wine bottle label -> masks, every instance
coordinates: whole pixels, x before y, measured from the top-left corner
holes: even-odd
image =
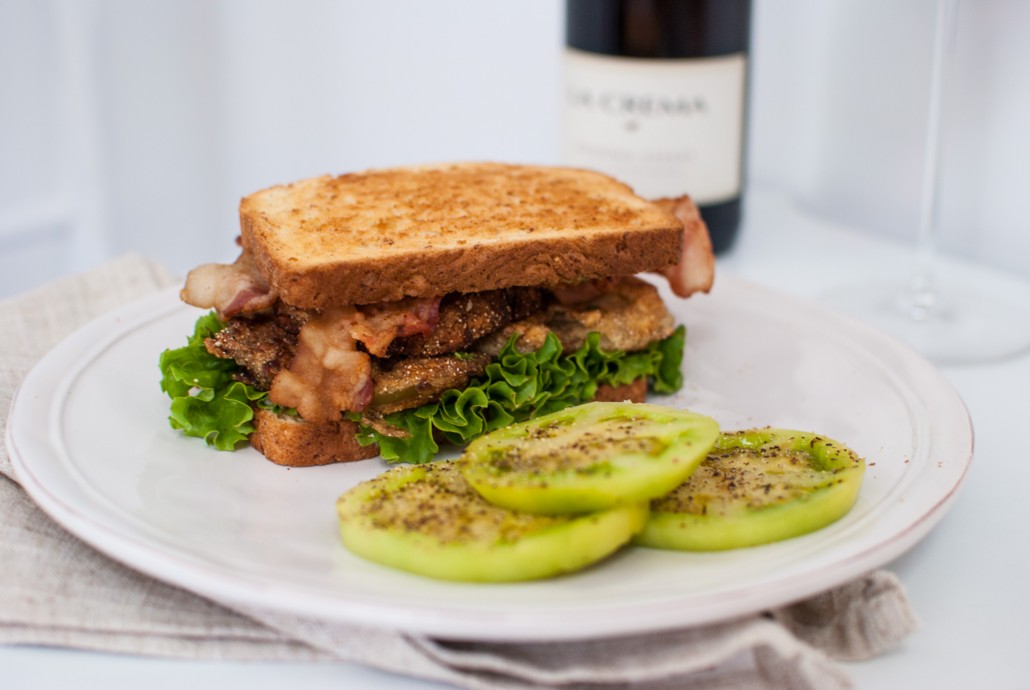
[[[746,55],[738,54],[704,58],[652,59],[618,57],[567,49],[565,56],[566,89],[564,106],[563,159],[567,165],[603,171],[633,186],[637,193],[648,198],[689,194],[699,204],[719,203],[740,196],[745,96]]]

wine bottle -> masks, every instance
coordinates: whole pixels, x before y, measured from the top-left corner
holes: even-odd
[[[563,134],[563,157],[565,164],[603,171],[631,184],[639,195],[652,198],[689,194],[700,207],[718,254],[734,243],[741,217],[745,150],[744,142],[750,27],[750,0],[566,0],[565,87]]]

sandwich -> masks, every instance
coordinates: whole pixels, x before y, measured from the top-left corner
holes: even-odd
[[[309,466],[381,456],[388,461],[425,462],[435,456],[442,444],[462,444],[501,426],[592,400],[643,401],[649,389],[666,394],[680,387],[684,336],[652,282],[638,277],[642,272],[665,275],[674,294],[684,297],[711,289],[714,263],[707,231],[689,197],[646,201],[612,177],[581,169],[488,163],[460,163],[383,169],[314,178],[269,188],[243,198],[240,205],[240,254],[233,264],[207,264],[190,271],[180,295],[186,303],[205,310],[186,346],[161,354],[162,388],[172,399],[170,425],[225,451],[248,441],[271,461],[287,466]]]

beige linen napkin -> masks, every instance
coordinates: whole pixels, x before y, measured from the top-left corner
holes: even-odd
[[[63,530],[35,507],[15,481],[6,447],[0,452],[0,542],[0,643],[47,645],[193,659],[269,660],[343,660],[466,688],[629,688],[847,688],[850,681],[838,661],[869,658],[897,646],[917,626],[900,583],[890,573],[878,572],[793,606],[718,624],[677,631],[587,642],[514,644],[441,641],[400,632],[307,619],[279,612],[224,605],[146,577],[100,554]],[[33,364],[65,335],[107,310],[175,282],[158,264],[131,255],[0,304],[0,419],[4,424],[16,386]]]

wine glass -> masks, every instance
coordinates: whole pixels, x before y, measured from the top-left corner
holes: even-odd
[[[1020,305],[1005,303],[1003,296],[988,293],[974,281],[952,278],[946,282],[939,281],[937,275],[937,232],[939,225],[939,196],[942,138],[946,117],[946,93],[952,81],[958,0],[937,0],[936,18],[917,243],[913,271],[905,284],[864,285],[854,288],[841,288],[826,294],[827,301],[904,340],[937,364],[965,364],[1005,358],[1030,349],[1030,311]]]

